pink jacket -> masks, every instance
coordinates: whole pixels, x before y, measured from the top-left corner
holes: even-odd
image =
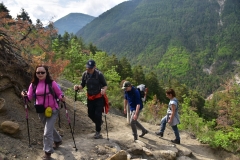
[[[36,100],[35,104],[39,104],[37,105],[43,104],[44,100],[45,82],[45,80],[40,80],[37,86],[36,91]],[[49,90],[49,86],[47,84],[46,86],[46,90],[45,101],[45,105],[44,103],[45,108],[49,106],[50,107],[54,110],[59,108],[56,100],[52,94],[51,94]],[[59,99],[63,99],[62,98],[63,93],[62,92],[58,86],[58,84],[54,81],[52,81],[52,87],[55,93]],[[33,84],[31,83],[28,89],[28,93],[27,93],[29,100],[35,99],[35,97],[33,91]]]

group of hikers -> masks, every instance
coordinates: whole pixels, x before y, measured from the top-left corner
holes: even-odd
[[[35,102],[34,105],[38,114],[39,118],[44,125],[43,144],[43,149],[45,153],[42,159],[45,160],[51,159],[51,155],[62,143],[62,138],[59,134],[54,127],[57,118],[59,113],[59,108],[57,99],[65,103],[65,99],[61,90],[57,83],[51,77],[47,66],[43,65],[37,65],[35,69],[31,83],[29,86],[28,91],[22,91],[21,94],[25,99],[31,100],[34,98]],[[103,122],[102,117],[102,113],[105,103],[104,95],[106,94],[107,87],[107,83],[104,76],[100,70],[96,69],[96,64],[94,60],[89,60],[86,64],[86,71],[82,75],[81,81],[79,85],[74,85],[74,90],[77,91],[82,90],[85,86],[87,89],[87,101],[88,115],[89,117],[95,125],[95,133],[93,137],[96,139],[104,138],[101,134],[101,126]],[[148,133],[148,130],[144,128],[138,120],[139,115],[143,107],[143,101],[145,101],[146,97],[147,88],[145,86],[145,95],[141,96],[139,90],[128,81],[124,81],[122,88],[124,91],[124,113],[127,114],[127,105],[129,105],[130,113],[130,122],[134,141],[138,139],[137,128],[143,132],[138,137],[142,137]],[[175,92],[172,88],[166,91],[166,95],[170,100],[168,107],[167,113],[165,117],[161,119],[161,123],[159,131],[155,134],[163,138],[165,128],[167,123],[171,125],[174,132],[176,138],[173,140],[171,140],[173,143],[180,144],[180,138],[178,129],[177,125],[181,122],[179,121],[178,106],[178,101]]]

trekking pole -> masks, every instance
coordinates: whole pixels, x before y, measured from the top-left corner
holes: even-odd
[[[55,99],[57,100],[57,102],[59,109],[58,118],[59,116],[58,125],[59,123],[59,128],[61,128],[61,120],[60,116],[61,118],[60,113],[60,109],[63,108],[62,103],[61,104],[59,98]],[[64,96],[63,94],[62,96]],[[60,108],[60,106],[61,106],[61,107]]]
[[[27,103],[27,99],[29,101],[28,97],[26,97],[28,96],[24,96],[24,100],[25,106],[24,104],[26,113],[27,129],[28,133],[29,145],[29,149],[31,147],[30,142],[30,134],[29,129],[28,116],[28,112]],[[25,95],[26,95],[26,90],[24,89],[23,91]]]
[[[73,133],[71,126],[70,120],[66,106],[66,104],[64,100],[63,102],[66,113],[66,116],[68,121],[71,132],[73,140],[75,146],[74,147],[76,151],[78,150],[76,146],[76,145]]]
[[[58,112],[59,121],[58,119],[59,128],[61,128],[61,123],[60,125],[61,121],[60,116],[60,111],[59,102],[60,104],[59,99],[57,99],[57,103],[59,108],[59,114]]]
[[[109,140],[108,136],[108,132],[107,121],[106,117],[105,106],[104,108],[105,120],[106,126],[107,138],[107,140]]]
[[[74,115],[73,128],[73,134],[74,132],[75,124],[75,120],[76,108],[77,94],[78,90],[75,90],[75,94],[74,107]]]

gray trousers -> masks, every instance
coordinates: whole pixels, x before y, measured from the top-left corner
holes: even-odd
[[[141,129],[143,133],[146,129],[145,129],[138,121],[133,119],[133,117],[136,111],[134,110],[132,111],[130,111],[131,116],[130,121],[131,126],[134,137],[137,137],[138,133],[137,135],[137,128]],[[139,111],[137,116],[139,116],[140,111]]]
[[[54,152],[53,146],[53,142],[58,142],[62,141],[62,139],[61,137],[54,127],[55,123],[59,113],[59,110],[53,110],[52,115],[50,118],[46,118],[44,113],[42,113],[38,114],[39,117],[41,121],[44,125],[44,129],[43,142],[43,149],[45,152],[52,153]]]

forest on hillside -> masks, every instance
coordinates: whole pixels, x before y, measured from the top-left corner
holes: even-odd
[[[221,148],[239,155],[240,149],[240,131],[239,100],[240,87],[230,80],[222,84],[224,91],[214,93],[213,99],[206,100],[200,95],[198,91],[190,88],[186,85],[180,82],[175,79],[171,79],[166,83],[158,79],[156,74],[153,72],[144,73],[143,66],[139,65],[135,66],[131,65],[130,61],[125,57],[119,59],[114,55],[110,55],[100,50],[93,44],[87,44],[80,38],[74,35],[66,33],[62,36],[58,35],[51,21],[46,29],[44,28],[39,20],[34,25],[24,8],[16,20],[12,18],[7,7],[0,3],[0,65],[5,70],[0,76],[8,76],[8,64],[16,64],[19,58],[14,58],[14,62],[10,60],[8,55],[16,57],[22,57],[27,65],[22,69],[26,75],[30,75],[33,71],[34,66],[39,63],[43,63],[50,66],[50,70],[55,80],[60,77],[66,79],[77,85],[85,68],[86,61],[93,58],[97,63],[97,68],[103,72],[108,84],[108,89],[107,93],[112,106],[120,110],[123,110],[123,92],[121,88],[123,80],[129,80],[135,85],[142,84],[146,84],[149,90],[148,96],[141,117],[144,120],[150,123],[156,123],[166,112],[168,101],[165,95],[165,90],[169,88],[174,88],[177,94],[177,97],[180,103],[181,124],[179,126],[180,129],[189,132],[197,137],[203,143],[207,143],[216,148]],[[86,90],[77,97],[83,102],[86,102]],[[74,97],[74,92],[71,87],[65,92],[66,96]],[[30,83],[30,78],[25,83]]]
[[[153,0],[149,1],[145,0],[134,0],[124,2],[109,10],[78,31],[77,36],[83,38],[87,43],[91,42],[100,49],[105,51],[111,55],[115,55],[119,58],[126,57],[132,65],[142,65],[145,73],[153,71],[163,83],[167,83],[169,79],[175,78],[182,83],[186,84],[190,88],[197,89],[202,96],[206,97],[222,86],[219,85],[232,76],[237,72],[240,55],[239,41],[240,33],[240,4],[238,0],[227,0],[222,3],[216,0],[183,0]]]

